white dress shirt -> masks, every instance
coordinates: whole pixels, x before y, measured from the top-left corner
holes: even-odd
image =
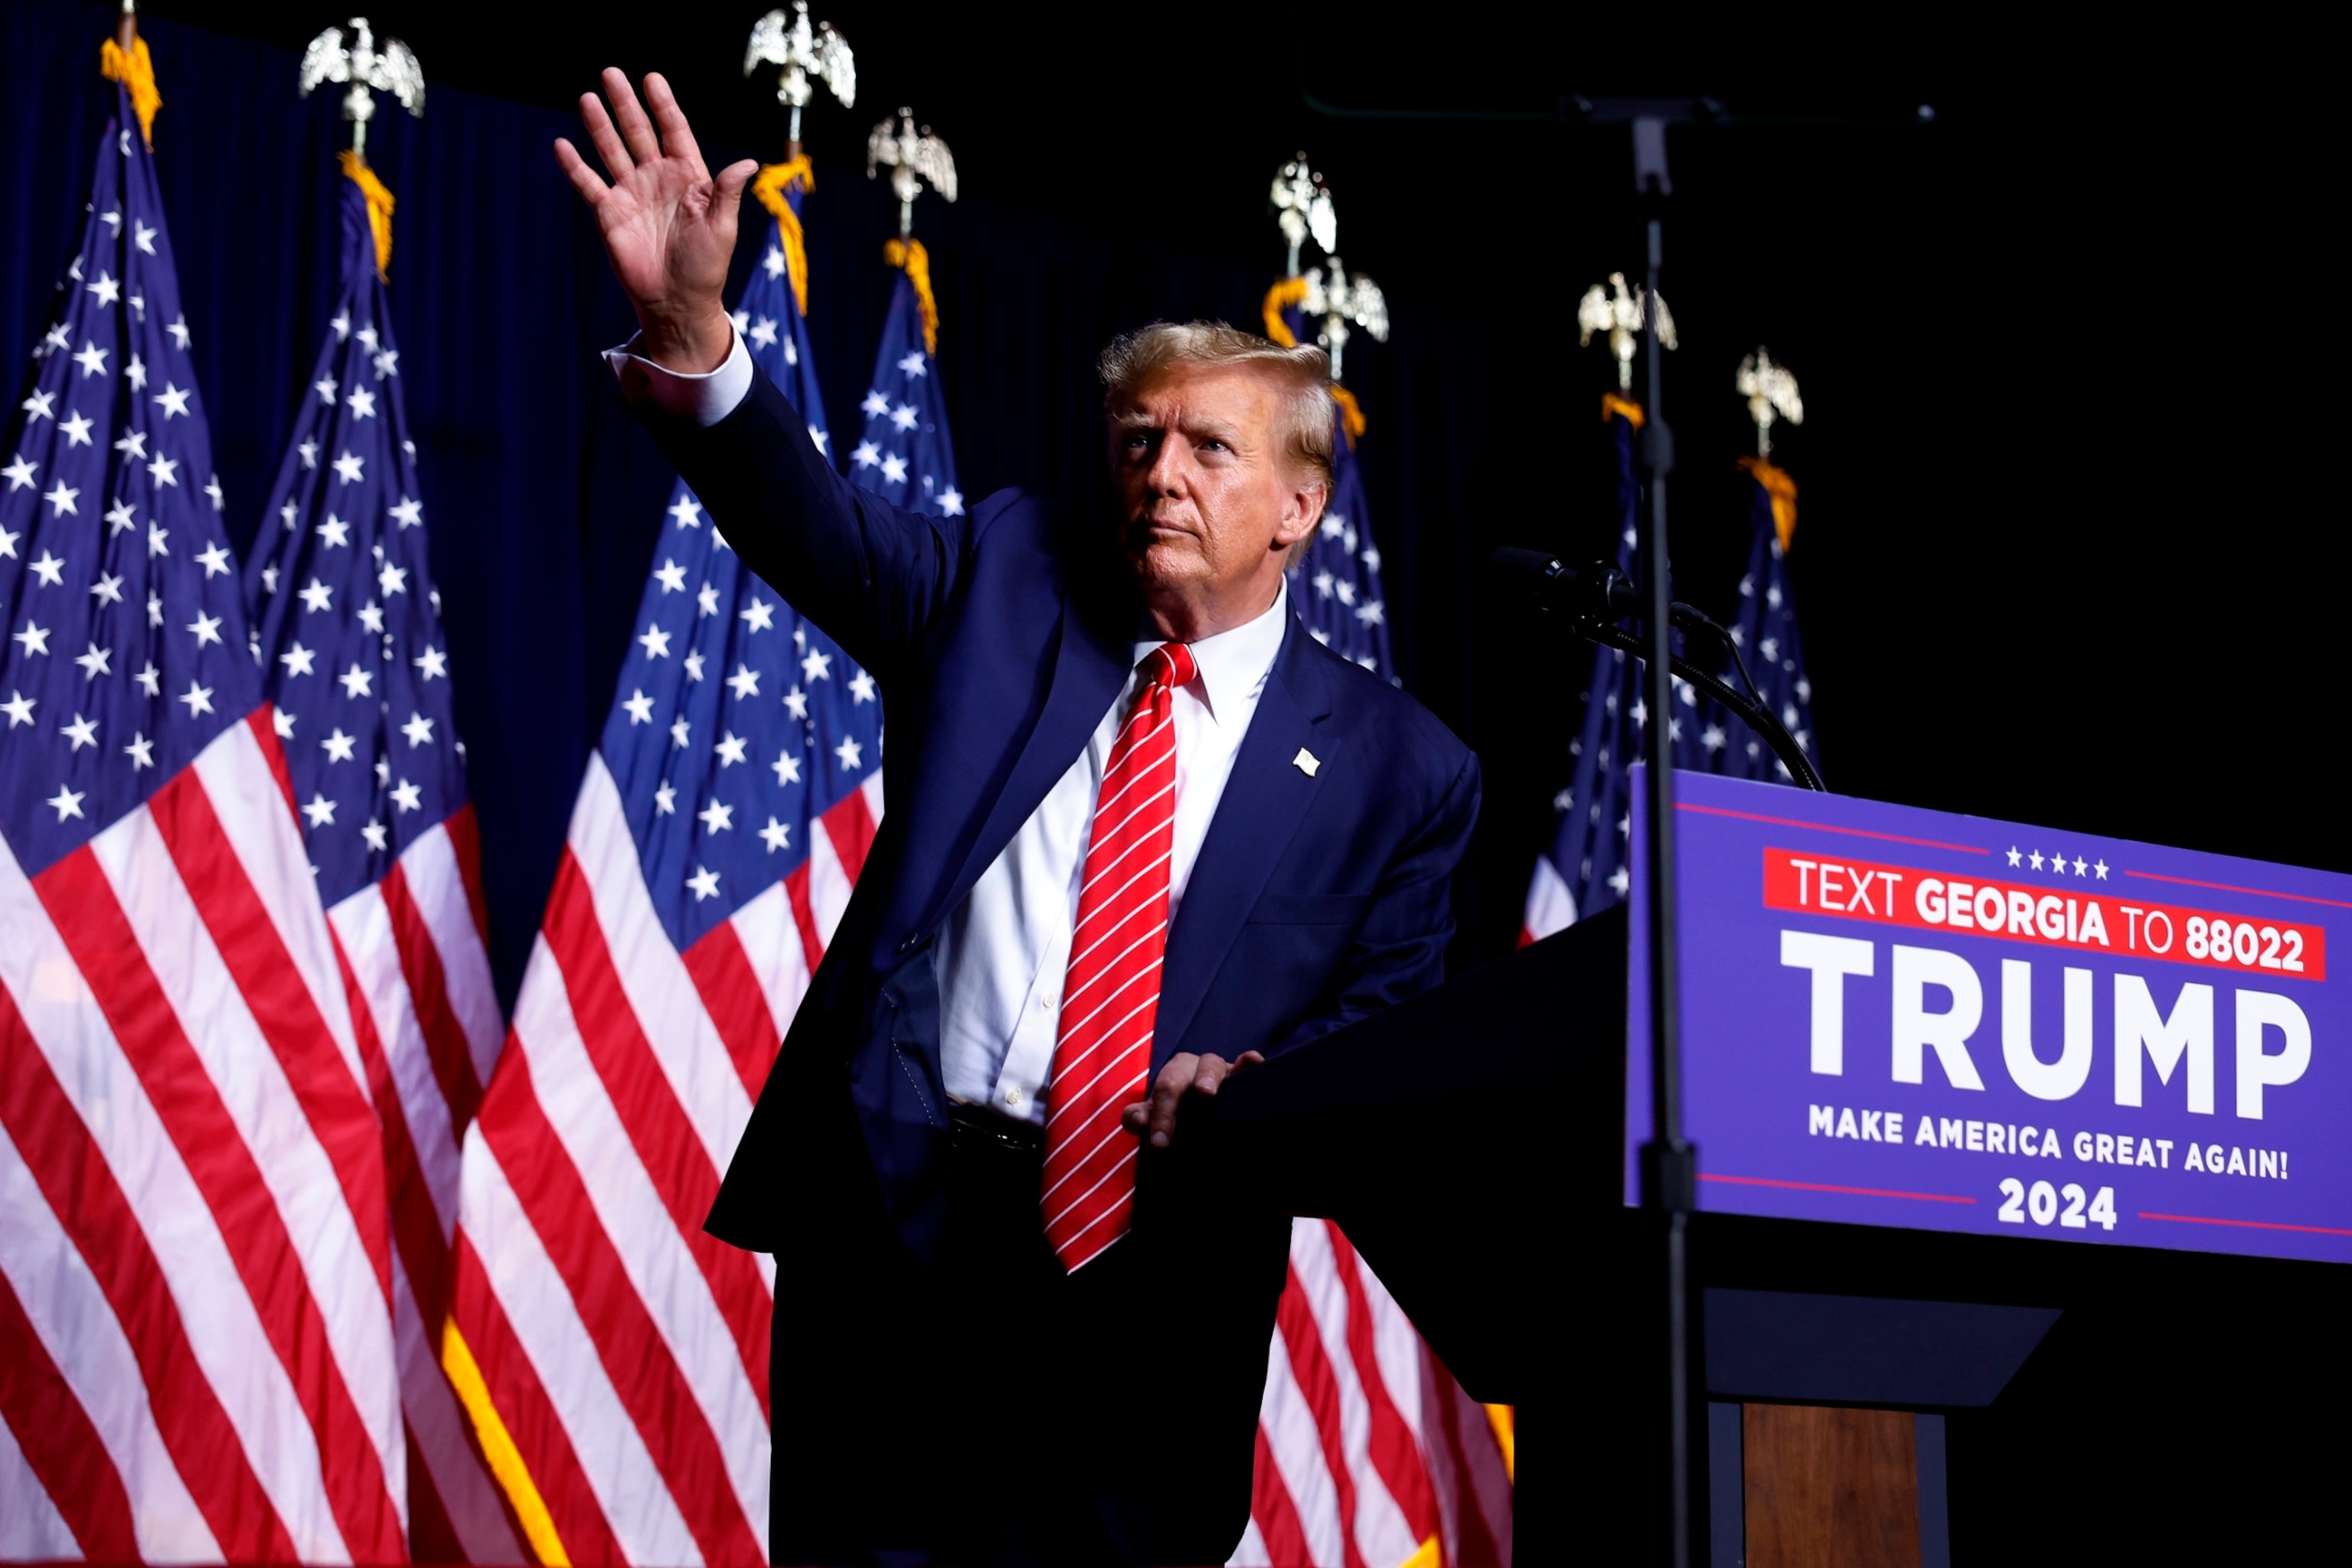
[[[1112,746],[1139,683],[1133,669],[1080,753],[943,925],[932,952],[940,991],[942,1066],[949,1096],[1041,1125],[1092,816]],[[1170,875],[1171,923],[1289,622],[1286,584],[1267,610],[1245,625],[1189,645],[1197,676],[1174,694],[1177,780]],[[715,371],[696,376],[669,371],[635,353],[637,340],[605,355],[627,395],[705,426],[716,424],[749,396],[754,367],[739,333],[727,360]],[[1132,663],[1139,663],[1164,640],[1152,637],[1134,643]]]

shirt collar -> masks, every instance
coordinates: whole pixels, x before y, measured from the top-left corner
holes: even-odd
[[[1278,581],[1277,596],[1268,610],[1244,625],[1187,645],[1197,667],[1196,686],[1213,720],[1237,710],[1235,705],[1263,684],[1279,651],[1287,625],[1287,575]],[[1134,644],[1134,662],[1139,663],[1166,639],[1155,637]]]

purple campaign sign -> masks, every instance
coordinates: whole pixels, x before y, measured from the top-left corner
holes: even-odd
[[[1698,1149],[1700,1208],[1713,1212],[2352,1262],[2352,878],[1706,775],[1676,773],[1685,1132]],[[1630,911],[1627,1202],[1638,1201],[1634,1149],[1649,1136],[1646,896],[1637,875]],[[1633,865],[1647,832],[1636,808]]]

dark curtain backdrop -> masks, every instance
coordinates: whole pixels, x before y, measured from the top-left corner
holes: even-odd
[[[1623,132],[1545,119],[1559,91],[1722,90],[1750,120],[1676,134],[1666,289],[1684,344],[1667,362],[1678,593],[1724,614],[1748,549],[1739,455],[1753,445],[1732,370],[1760,340],[1802,377],[1811,419],[1775,437],[1802,490],[1795,571],[1826,773],[1843,792],[2352,869],[2333,802],[2340,768],[2296,669],[2331,668],[2347,554],[2324,373],[2341,323],[2325,272],[2316,127],[2273,86],[2122,103],[2081,89],[2120,66],[2104,41],[2045,38],[2026,57],[1990,32],[1880,41],[1861,78],[1808,39],[1684,30],[1673,62],[1596,60],[1570,23],[1462,13],[1448,37],[1478,68],[1436,78],[1367,37],[1139,112],[1130,64],[1157,23],[1098,16],[1041,68],[1001,16],[939,12],[911,28],[844,0],[866,90],[858,111],[812,108],[812,326],[833,427],[852,430],[891,278],[878,258],[896,205],[862,170],[864,126],[910,99],[958,149],[964,199],[919,205],[943,317],[940,361],[967,493],[1022,484],[1083,509],[1104,499],[1092,358],[1110,334],[1161,316],[1254,322],[1281,253],[1262,195],[1272,168],[1302,143],[1334,180],[1347,258],[1387,287],[1393,338],[1351,344],[1346,367],[1372,424],[1361,447],[1403,678],[1486,761],[1486,807],[1456,889],[1458,963],[1506,948],[1559,782],[1585,655],[1499,605],[1477,568],[1495,543],[1537,544],[1587,560],[1611,550],[1604,353],[1575,346],[1574,301],[1586,284],[1638,258]],[[782,153],[773,91],[737,72],[747,10],[680,4],[655,34],[493,7],[379,16],[418,46],[435,86],[423,121],[379,107],[370,155],[400,202],[391,284],[488,881],[494,963],[511,996],[640,590],[669,477],[594,356],[633,326],[585,216],[547,152],[604,53],[672,71],[713,160]],[[332,95],[294,96],[297,46],[321,24],[289,8],[159,0],[145,24],[164,98],[155,146],[233,534],[248,539],[330,304],[338,119]],[[96,0],[16,0],[0,10],[0,365],[20,379],[81,216],[92,145],[113,92],[94,67],[113,8]],[[1333,110],[1415,101],[1463,106],[1466,118]],[[2253,142],[2214,134],[2221,122],[2269,127]]]

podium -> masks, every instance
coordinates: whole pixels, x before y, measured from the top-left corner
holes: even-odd
[[[2352,879],[2066,835],[2066,856],[2110,867],[2109,889],[2006,876],[2009,842],[2036,829],[1686,775],[1681,800],[1686,1092],[1702,1183],[1691,1244],[1707,1510],[1701,1561],[1757,1563],[2000,1561],[2248,1553],[2352,1541],[2339,1487],[2352,1334],[2352,1180],[2339,1130],[2352,1125],[2352,1015],[2317,955],[2352,934]],[[1518,1405],[1517,1562],[1621,1562],[1663,1559],[1665,1320],[1656,1216],[1633,1205],[1628,1157],[1643,1104],[1639,954],[1629,977],[1627,914],[1615,910],[1459,976],[1427,994],[1289,1051],[1187,1110],[1178,1142],[1231,1201],[1336,1220],[1474,1398]],[[2118,921],[2168,908],[2177,936],[2192,906],[2225,929],[2226,960],[2126,946]],[[2304,933],[2301,971],[2262,967],[2263,929],[2291,921]],[[1853,875],[1832,876],[1824,905],[1817,868],[1827,859],[1900,893],[1853,910]],[[2024,929],[1950,924],[1953,898],[1994,911]],[[2104,897],[2109,943],[2084,939],[2091,903]],[[1782,885],[1790,860],[1809,863],[1805,889]],[[2239,964],[2238,925],[2254,926],[2252,958]],[[2130,1047],[2138,1104],[2116,1061]],[[1963,966],[1981,976],[1974,1020]],[[2310,1027],[2304,1060],[2290,1010]]]

